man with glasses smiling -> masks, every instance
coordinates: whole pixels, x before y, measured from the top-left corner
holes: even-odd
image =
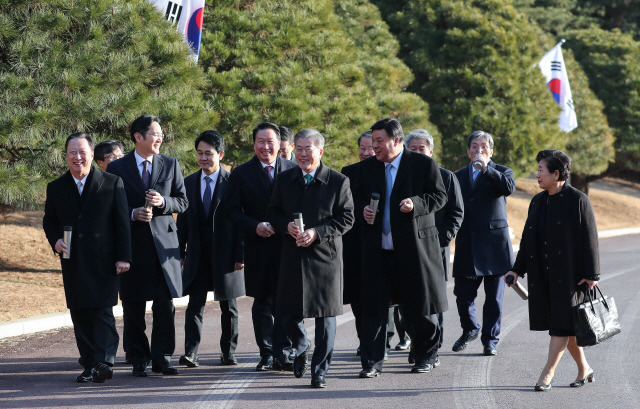
[[[130,134],[136,149],[120,160],[112,162],[107,166],[107,171],[122,178],[126,192],[131,223],[132,267],[125,278],[120,283],[120,297],[122,301],[124,316],[124,334],[128,347],[128,357],[133,366],[133,376],[147,377],[147,364],[152,361],[152,370],[167,375],[178,375],[178,370],[171,366],[170,360],[175,348],[174,306],[172,298],[181,297],[183,292],[179,244],[176,225],[172,213],[183,213],[188,206],[183,178],[178,161],[174,158],[158,154],[164,137],[158,116],[142,115],[131,123]],[[153,328],[150,347],[146,334],[145,311],[147,301],[153,301]]]
[[[108,140],[100,143],[95,146],[94,153],[95,154],[94,158],[96,162],[102,171],[106,171],[108,164],[113,161],[122,158],[124,155],[124,148],[121,142],[114,140]]]

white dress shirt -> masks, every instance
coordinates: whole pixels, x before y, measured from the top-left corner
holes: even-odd
[[[269,172],[271,176],[271,179],[275,181],[275,173],[276,161],[275,159],[272,163],[268,164],[266,164],[260,161],[261,164],[264,170],[267,166],[271,166],[272,168]]]
[[[402,148],[400,154],[390,163],[385,163],[385,179],[386,177],[386,169],[391,163],[393,166],[393,168],[389,171],[394,185],[404,148]],[[382,248],[386,250],[394,250],[393,243],[392,235],[391,231],[387,234],[382,233]],[[389,202],[389,206],[393,206],[394,204],[390,203]],[[395,205],[399,207],[399,203]]]
[[[204,178],[208,176],[211,180],[210,184],[211,192],[211,197],[212,199],[213,195],[217,181],[218,178],[221,170],[217,169],[219,170],[215,172],[210,175],[205,175],[207,174],[203,171],[201,174],[201,198],[204,202],[204,195],[207,183]]]
[[[86,174],[84,178],[79,180],[72,175],[76,185],[77,186],[79,182],[82,183],[82,187],[83,188],[79,189],[79,193],[81,196],[84,189],[85,186],[86,188],[86,182],[89,174]]]

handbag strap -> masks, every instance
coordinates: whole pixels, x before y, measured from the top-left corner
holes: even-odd
[[[592,311],[596,311],[595,310],[593,306],[593,298],[597,298],[598,292],[600,295],[601,300],[602,298],[602,302],[608,312],[609,310],[609,306],[607,301],[601,291],[599,287],[600,286],[595,286],[594,289],[589,289],[588,284],[589,283],[584,283],[587,289],[588,301],[590,302]],[[594,297],[592,297],[591,293],[593,290]]]

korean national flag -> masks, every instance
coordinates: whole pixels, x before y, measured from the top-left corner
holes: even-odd
[[[578,127],[576,115],[572,99],[572,96],[561,48],[564,39],[543,56],[538,65],[542,73],[546,78],[550,90],[555,100],[563,110],[559,116],[559,126],[564,132],[569,132]]]
[[[186,42],[190,47],[196,62],[198,58],[201,41],[205,0],[149,0],[160,12],[164,14],[167,20],[175,24],[179,32],[183,33]]]

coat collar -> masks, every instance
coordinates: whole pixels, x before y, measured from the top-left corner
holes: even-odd
[[[317,182],[325,185],[329,183],[330,175],[329,169],[321,160],[316,172],[314,178],[311,183],[312,184]],[[296,181],[297,180],[304,185],[306,184],[303,174],[303,170],[297,169],[299,170],[291,172],[291,181]]]
[[[69,171],[64,175],[67,183],[65,183],[70,195],[76,200],[71,201],[75,211],[78,213],[86,209],[102,186],[104,181],[103,172],[92,166],[84,187],[82,197],[80,195],[74,178]]]
[[[125,170],[129,173],[131,180],[135,181],[136,186],[144,193],[147,189],[143,182],[139,171],[137,166],[137,162],[135,158],[134,151],[132,151],[121,159],[123,162]],[[155,172],[156,166],[152,166],[152,167]]]

